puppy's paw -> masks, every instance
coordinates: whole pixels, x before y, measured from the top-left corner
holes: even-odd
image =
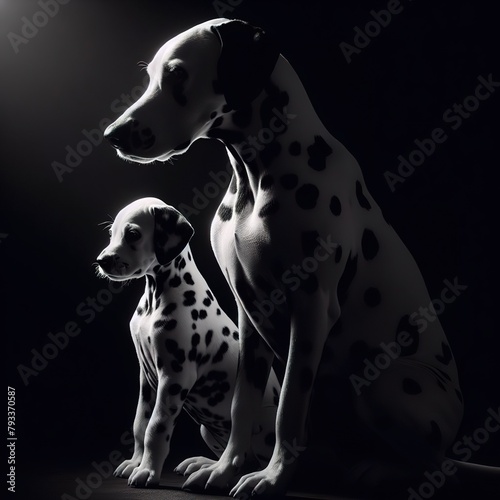
[[[215,460],[200,456],[189,458],[180,463],[174,470],[174,472],[180,475],[188,475],[197,471],[201,469],[209,466],[215,463]]]
[[[132,458],[128,460],[123,461],[115,470],[113,474],[115,477],[128,478],[136,467],[140,465],[141,460]]]

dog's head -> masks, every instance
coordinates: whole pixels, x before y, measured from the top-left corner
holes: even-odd
[[[263,30],[241,21],[219,18],[200,24],[174,37],[161,47],[147,67],[150,80],[145,94],[105,130],[105,136],[117,150],[119,157],[141,163],[149,163],[156,160],[165,161],[174,155],[183,153],[194,140],[205,135],[215,119],[215,112],[225,104],[231,109],[236,110],[249,104],[260,94],[269,78],[277,61],[279,53],[274,42]]]
[[[115,281],[124,281],[129,279],[142,277],[146,274],[154,274],[155,267],[159,265],[167,265],[185,249],[194,233],[192,226],[180,212],[156,198],[142,198],[123,208],[118,214],[110,229],[110,244],[97,256],[98,273]]]

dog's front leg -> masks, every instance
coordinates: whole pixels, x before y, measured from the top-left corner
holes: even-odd
[[[145,432],[144,441],[144,452],[140,465],[133,470],[128,482],[129,486],[142,487],[153,486],[159,484],[163,464],[170,451],[170,443],[177,416],[181,412],[184,399],[194,382],[170,377],[160,373],[160,377],[156,400],[153,411]]]
[[[329,321],[327,312],[328,304],[325,295],[319,292],[312,297],[297,291],[291,306],[292,313],[289,351],[276,422],[276,442],[272,457],[267,467],[262,470],[243,476],[231,491],[231,495],[240,498],[248,498],[252,495],[262,495],[273,498],[286,492],[296,469],[301,454],[306,448],[306,423],[312,389],[328,332]]]
[[[144,442],[145,432],[151,415],[153,410],[156,395],[156,391],[151,388],[145,376],[143,369],[141,367],[140,376],[140,385],[139,398],[133,426],[134,442],[134,449],[133,456],[129,459],[124,461],[118,466],[114,472],[115,477],[129,478],[133,470],[141,464],[144,451]]]
[[[245,462],[252,452],[251,441],[252,431],[256,416],[261,406],[264,392],[274,356],[271,350],[254,328],[243,309],[239,306],[240,354],[239,365],[234,394],[231,407],[231,434],[226,448],[217,462],[193,473],[182,487],[186,489],[197,490],[213,487],[219,489],[226,490],[237,481],[233,479],[238,475]]]

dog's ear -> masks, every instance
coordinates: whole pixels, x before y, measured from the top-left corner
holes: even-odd
[[[239,20],[232,20],[217,26],[212,26],[211,30],[218,36],[222,46],[218,64],[218,78],[217,83],[227,102],[234,109],[238,109],[247,105],[258,96],[268,81],[280,54],[275,40],[268,34],[261,29]]]
[[[152,206],[151,212],[154,218],[154,234],[153,238],[154,250],[158,262],[162,265],[167,264],[173,260],[179,255],[189,242],[194,233],[193,227],[182,214],[172,207],[168,206]]]

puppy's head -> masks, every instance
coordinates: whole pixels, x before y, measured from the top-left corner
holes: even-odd
[[[159,265],[167,265],[185,249],[194,233],[194,229],[184,216],[174,208],[155,198],[144,198],[135,201],[121,210],[118,214],[110,229],[110,243],[98,256],[96,262],[99,275],[115,281],[124,281],[129,279],[142,277],[146,274],[155,274],[154,269]]]
[[[219,18],[197,25],[173,38],[161,47],[147,67],[150,82],[144,94],[112,124],[106,130],[104,135],[116,149],[120,157],[140,163],[149,163],[156,160],[164,161],[187,150],[190,144],[199,137],[204,137],[217,118],[217,112],[226,103],[233,111],[247,106],[263,89],[271,74],[279,55],[276,45],[263,30],[242,21]]]

